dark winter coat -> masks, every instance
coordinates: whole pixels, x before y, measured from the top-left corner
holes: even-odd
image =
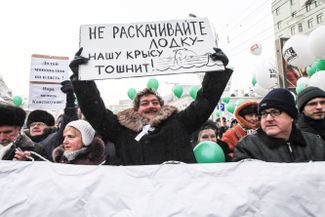
[[[13,160],[15,154],[16,148],[20,148],[23,151],[32,151],[37,153],[43,156],[44,155],[44,151],[41,145],[33,142],[30,138],[23,134],[16,139],[14,143],[11,147],[6,153],[3,157],[2,160]],[[34,155],[30,156],[32,157],[36,160],[40,160],[41,159]]]
[[[56,128],[50,127],[44,130],[44,134],[39,136],[31,136],[29,130],[26,130],[25,133],[28,136],[35,142],[41,144],[44,150],[44,157],[51,161],[53,161],[52,157],[52,153],[54,149],[55,148],[62,144],[63,140],[63,132],[66,125],[70,122],[76,120],[78,120],[77,112],[77,108],[75,107],[69,107],[65,108],[61,123],[59,128]]]
[[[303,131],[312,133],[319,136],[325,141],[325,119],[319,120],[315,120],[308,117],[303,114],[302,113],[297,122],[297,126]]]
[[[163,106],[155,119],[150,124],[155,130],[145,135],[138,142],[134,139],[141,131],[144,125],[144,119],[133,109],[128,109],[119,113],[115,116],[112,111],[106,109],[97,87],[93,81],[73,81],[74,90],[76,94],[81,110],[86,118],[100,135],[107,138],[115,144],[116,151],[116,155],[121,161],[123,165],[137,165],[160,164],[166,161],[173,160],[189,163],[194,163],[195,159],[190,142],[191,134],[203,124],[209,117],[217,104],[232,73],[232,70],[228,70],[213,72],[207,72],[202,83],[202,87],[197,94],[196,100],[189,105],[185,110],[178,112],[176,108],[171,106]]]
[[[52,155],[53,161],[57,163],[77,164],[80,165],[98,165],[104,162],[105,160],[105,145],[103,141],[99,138],[95,137],[91,144],[88,146],[86,152],[78,155],[74,160],[70,161],[63,155],[64,151],[63,144],[62,144],[54,149]]]
[[[320,161],[325,161],[325,145],[324,141],[315,135],[310,133],[301,131],[293,125],[292,131],[289,140],[287,141],[268,136],[263,130],[259,129],[256,134],[246,136],[239,142],[235,148],[233,161],[238,161],[249,158],[254,159],[258,159],[263,161],[272,162],[297,162]]]

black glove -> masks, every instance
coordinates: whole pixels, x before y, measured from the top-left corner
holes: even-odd
[[[61,81],[62,88],[61,86],[61,91],[66,94],[73,94],[73,88],[72,84],[70,80],[66,80],[62,82]]]
[[[66,80],[62,82],[61,81],[62,88],[61,86],[61,91],[66,94],[66,107],[75,107],[75,99],[72,83],[70,80]]]
[[[88,59],[84,57],[80,56],[80,55],[82,52],[83,48],[81,47],[75,55],[74,59],[73,59],[69,65],[70,68],[73,73],[72,77],[71,78],[76,80],[78,79],[79,69],[79,65],[84,64],[86,64],[88,61]]]
[[[229,60],[228,58],[221,49],[217,48],[213,48],[215,52],[216,53],[210,54],[210,58],[214,61],[220,60],[226,68],[227,64],[228,66]]]

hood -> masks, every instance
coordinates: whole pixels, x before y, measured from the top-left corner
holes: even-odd
[[[243,109],[251,105],[256,105],[258,108],[258,102],[253,101],[249,100],[249,101],[244,102],[237,107],[234,113],[234,115],[236,119],[241,126],[245,128],[252,129],[256,129],[256,127],[253,127],[253,125],[246,121],[243,117],[239,115],[239,112]]]
[[[121,125],[132,130],[137,132],[141,131],[144,125],[149,124],[153,127],[157,126],[165,120],[174,114],[178,112],[177,108],[173,106],[168,105],[164,105],[158,113],[156,117],[150,122],[146,119],[139,115],[139,113],[137,112],[132,108],[124,110],[118,113],[117,112],[117,117]]]

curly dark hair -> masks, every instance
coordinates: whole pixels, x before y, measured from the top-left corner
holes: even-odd
[[[145,88],[145,89],[137,93],[137,94],[133,102],[133,108],[136,112],[138,109],[140,104],[140,100],[143,96],[154,95],[156,96],[160,104],[160,106],[163,106],[164,105],[164,101],[163,100],[158,94],[156,91],[150,88]]]

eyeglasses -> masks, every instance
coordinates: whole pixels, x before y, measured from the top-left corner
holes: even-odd
[[[325,104],[325,100],[321,100],[323,101],[315,101],[307,103],[306,106],[315,107],[319,104],[322,106],[324,106]]]
[[[42,122],[34,122],[30,124],[30,127],[41,126],[46,126],[46,124]]]
[[[281,115],[282,111],[278,110],[274,110],[276,109],[269,111],[270,112],[264,111],[262,111],[259,116],[261,117],[259,118],[267,118],[268,114],[269,115],[270,113],[271,117],[275,118],[274,117]]]

